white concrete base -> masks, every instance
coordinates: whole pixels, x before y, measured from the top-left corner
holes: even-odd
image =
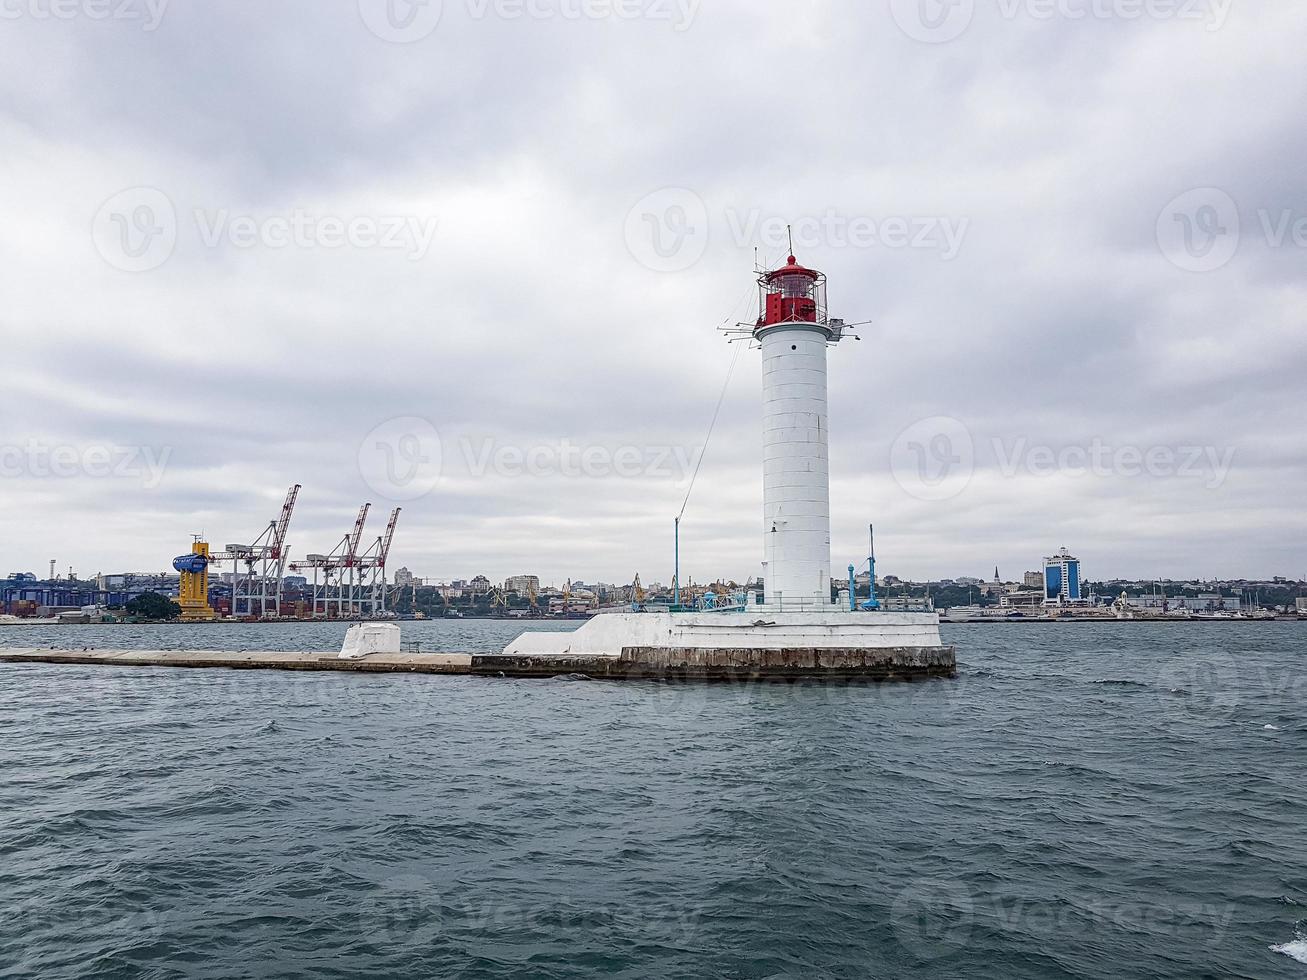
[[[401,631],[399,626],[393,624],[371,623],[365,623],[352,626],[348,629],[339,659],[347,660],[360,659],[371,654],[397,654],[401,652]]]
[[[562,654],[619,657],[624,648],[730,649],[784,650],[789,649],[839,649],[844,650],[930,647],[942,646],[937,613],[897,613],[840,611],[774,612],[762,608],[746,613],[615,613],[598,615],[574,632],[525,632],[503,649],[506,656],[554,655]]]

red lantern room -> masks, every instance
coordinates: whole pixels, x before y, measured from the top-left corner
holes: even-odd
[[[812,323],[825,325],[827,321],[826,278],[823,273],[799,265],[794,255],[790,255],[786,266],[776,270],[763,273],[759,278],[761,298],[758,328],[787,323]]]

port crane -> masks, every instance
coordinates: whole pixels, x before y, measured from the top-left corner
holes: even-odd
[[[217,617],[208,600],[209,567],[213,562],[233,562],[233,584],[232,615],[263,619],[280,614],[283,578],[289,555],[286,538],[301,486],[295,483],[289,489],[279,516],[250,544],[228,544],[222,552],[213,552],[201,534],[194,536],[191,553],[174,559],[173,567],[181,576],[179,596],[183,619],[189,621],[211,621]]]
[[[228,544],[226,548],[227,555],[233,560],[232,616],[263,618],[280,615],[282,583],[289,554],[286,538],[293,511],[302,487],[296,484],[289,489],[280,514],[251,545]]]
[[[401,508],[393,509],[384,531],[364,552],[360,553],[365,528],[372,504],[366,502],[360,509],[352,528],[328,554],[308,554],[304,561],[291,566],[294,570],[311,572],[313,587],[313,617],[318,618],[340,618],[373,617],[385,614],[388,599],[386,568]]]
[[[395,531],[402,508],[397,507],[392,511],[383,535],[379,536],[359,560],[360,584],[360,607],[366,606],[369,614],[373,616],[383,615],[386,611],[387,588],[386,569],[389,554]]]
[[[359,602],[358,551],[371,504],[366,502],[360,509],[352,528],[328,554],[307,554],[305,561],[291,566],[297,571],[310,570],[312,574],[314,617],[339,618],[356,615]]]

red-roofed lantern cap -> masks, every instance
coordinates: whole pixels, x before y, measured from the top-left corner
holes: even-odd
[[[823,324],[827,323],[826,278],[823,273],[800,265],[794,255],[789,255],[786,265],[776,270],[762,273],[759,278],[761,296],[758,328],[791,322]]]

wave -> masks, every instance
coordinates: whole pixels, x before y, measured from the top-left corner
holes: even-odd
[[[1291,942],[1269,947],[1274,952],[1279,953],[1289,957],[1300,963],[1307,964],[1307,939],[1297,939]]]

